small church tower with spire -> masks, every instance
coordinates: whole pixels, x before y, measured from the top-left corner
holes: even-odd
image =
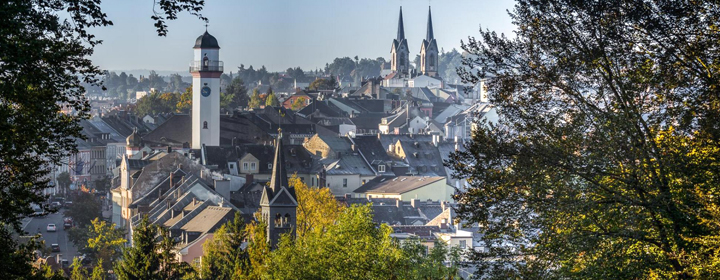
[[[397,38],[393,40],[391,52],[391,71],[395,73],[400,76],[407,76],[409,72],[409,50],[407,42],[405,38],[403,22],[402,11],[402,7],[400,7],[398,26]]]
[[[438,72],[438,49],[436,41],[434,37],[430,6],[428,11],[427,30],[426,37],[422,43],[420,53],[420,70],[421,74],[433,77],[437,76]]]
[[[269,186],[264,187],[260,202],[262,218],[267,225],[267,241],[272,248],[276,248],[282,234],[289,234],[294,237],[296,228],[296,209],[298,205],[294,187],[289,186],[282,145],[282,130],[279,129],[275,147],[276,149],[272,169],[270,184]]]

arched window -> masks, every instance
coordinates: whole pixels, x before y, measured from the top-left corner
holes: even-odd
[[[283,220],[283,224],[287,226],[288,225],[291,223],[291,215],[290,217],[289,213],[286,213]]]
[[[203,129],[208,129],[208,125],[207,121],[204,121],[203,124]]]
[[[429,66],[431,67],[435,66],[435,59],[434,55],[430,55],[429,60],[430,60],[429,62]]]
[[[209,60],[207,56],[207,54],[205,54],[203,58],[203,69],[206,70],[208,69],[209,65]]]
[[[279,213],[277,213],[274,220],[275,227],[281,227],[282,223],[282,215]]]

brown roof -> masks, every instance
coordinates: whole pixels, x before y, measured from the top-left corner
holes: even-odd
[[[227,220],[234,215],[232,208],[226,207],[213,206],[209,206],[201,212],[191,220],[184,225],[181,229],[191,232],[207,232],[222,224]]]

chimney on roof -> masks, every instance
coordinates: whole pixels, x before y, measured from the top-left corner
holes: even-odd
[[[444,201],[440,201],[441,207],[444,212],[445,208],[446,210],[447,204],[446,205],[447,202],[443,200]]]
[[[197,201],[195,197],[193,197],[192,202],[192,204],[190,205],[194,206],[195,205]]]
[[[171,211],[171,219],[175,217],[175,210],[173,209],[171,209],[170,213]]]
[[[356,145],[355,144],[351,144],[351,148],[353,152],[356,152]]]
[[[174,182],[173,178],[174,176],[174,172],[172,172],[169,174],[169,178],[170,188],[171,188],[175,185],[173,184]]]
[[[169,153],[167,154],[172,153],[172,147],[171,146],[167,146],[167,153]]]
[[[396,201],[396,206],[397,208],[401,208],[403,205],[402,200],[398,199]]]
[[[379,132],[378,131],[377,136],[378,140],[382,139],[381,138],[381,133]]]
[[[411,205],[414,209],[415,208],[418,206],[419,206],[418,201],[417,199],[411,199]]]

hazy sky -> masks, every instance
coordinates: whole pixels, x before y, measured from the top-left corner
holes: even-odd
[[[202,14],[210,19],[208,31],[217,38],[221,48],[220,57],[225,63],[225,72],[235,71],[240,64],[252,65],[257,68],[264,64],[270,71],[282,71],[289,67],[299,66],[305,70],[322,69],[326,63],[337,57],[354,56],[373,58],[382,57],[389,59],[392,40],[396,37],[399,6],[403,7],[404,27],[412,58],[419,52],[421,43],[425,36],[428,5],[432,6],[434,34],[439,47],[448,51],[454,48],[460,49],[460,40],[477,35],[480,26],[502,33],[512,33],[513,27],[506,10],[512,9],[513,3],[508,0],[366,0],[357,1],[339,0],[309,0],[305,1],[289,0],[207,0]],[[153,0],[123,0],[119,1],[104,1],[102,7],[115,25],[92,30],[104,43],[96,48],[93,58],[96,65],[108,70],[148,69],[187,72],[187,65],[192,59],[192,49],[195,39],[205,31],[205,23],[186,13],[181,14],[179,19],[168,22],[169,32],[168,37],[158,37],[151,18]]]

